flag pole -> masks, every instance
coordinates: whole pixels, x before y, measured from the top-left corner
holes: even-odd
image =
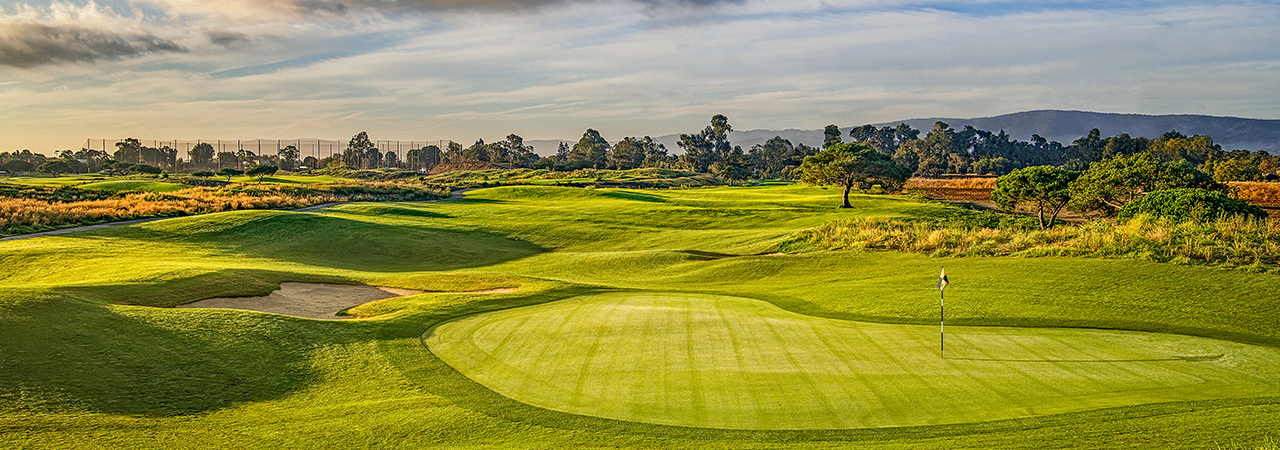
[[[945,359],[945,296],[944,292],[945,288],[949,283],[948,279],[945,273],[945,267],[942,267],[938,283],[938,287],[940,294],[940,356]]]

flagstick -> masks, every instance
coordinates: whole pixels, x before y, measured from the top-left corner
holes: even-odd
[[[940,290],[940,356],[945,359],[945,296],[944,291]]]

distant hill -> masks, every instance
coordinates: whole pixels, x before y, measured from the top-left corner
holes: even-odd
[[[905,123],[925,133],[939,120],[958,130],[969,124],[975,128],[993,131],[1004,130],[1016,139],[1027,140],[1034,134],[1066,144],[1085,135],[1093,128],[1098,128],[1104,138],[1128,132],[1131,136],[1154,138],[1173,129],[1187,135],[1209,135],[1226,150],[1242,149],[1259,150],[1280,153],[1280,120],[1269,120],[1199,115],[1152,115],[1101,113],[1080,111],[1041,110],[1009,114],[991,117],[966,119],[954,118],[927,118],[903,120],[874,124],[879,127]]]
[[[921,138],[940,120],[957,129],[963,129],[967,124],[979,129],[996,132],[1003,130],[1016,139],[1026,141],[1034,134],[1068,145],[1074,140],[1086,135],[1093,128],[1098,128],[1104,138],[1126,133],[1136,137],[1155,138],[1171,130],[1176,130],[1186,135],[1209,135],[1226,150],[1243,149],[1268,151],[1280,155],[1280,120],[1270,120],[1198,115],[1156,115],[1122,114],[1056,110],[1038,110],[981,118],[919,118],[872,124],[878,127],[893,126],[904,123],[922,131]],[[824,138],[822,129],[806,130],[791,129],[781,130],[758,130],[731,132],[730,141],[746,149],[779,135],[795,144],[803,143],[815,147],[820,146]],[[684,153],[678,145],[679,133],[655,137],[673,154]],[[541,155],[554,154],[559,140],[530,141]],[[847,139],[849,130],[862,124],[843,124],[842,137]],[[565,140],[571,145],[577,141]]]

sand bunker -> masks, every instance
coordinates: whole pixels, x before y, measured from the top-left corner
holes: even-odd
[[[286,282],[281,284],[281,288],[263,297],[212,298],[178,306],[180,308],[219,308],[248,310],[280,314],[305,318],[334,320],[356,318],[348,316],[336,316],[336,312],[372,301],[422,293],[420,291],[383,287],[356,285],[344,285]]]

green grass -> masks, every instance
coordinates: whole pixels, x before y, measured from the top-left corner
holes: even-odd
[[[1275,441],[1280,423],[1280,399],[1222,394],[1212,388],[1162,400],[1095,404],[1102,409],[1061,409],[996,420],[987,415],[949,424],[837,430],[745,431],[658,425],[549,410],[509,399],[460,374],[422,345],[427,329],[467,315],[519,313],[519,307],[557,308],[560,300],[612,292],[680,293],[691,298],[718,296],[753,299],[732,310],[746,321],[749,309],[790,324],[821,324],[837,335],[847,327],[907,331],[918,325],[926,337],[936,326],[936,270],[945,264],[953,282],[947,293],[949,325],[1018,327],[1019,339],[1052,336],[1059,342],[1095,342],[1063,327],[1172,332],[1169,345],[1209,338],[1280,348],[1280,316],[1274,293],[1277,275],[1134,261],[1069,258],[932,258],[921,254],[825,252],[771,255],[799,231],[849,217],[933,217],[954,213],[947,207],[900,198],[854,195],[854,210],[834,209],[840,192],[792,185],[648,191],[538,187],[507,187],[472,191],[463,200],[422,203],[347,204],[317,213],[246,211],[187,217],[54,237],[0,243],[0,396],[0,447],[67,448],[313,448],[317,447],[456,448],[996,448],[1103,447],[1252,448]],[[382,314],[375,319],[323,322],[253,312],[156,308],[210,297],[263,295],[283,281],[363,283],[440,292],[374,302],[350,310],[355,315]],[[1171,362],[1200,370],[1229,364],[1223,361]],[[1153,349],[1100,344],[1097,354]],[[516,292],[497,294],[447,293],[519,286]],[[1142,373],[1183,374],[1147,361]],[[1223,373],[1275,370],[1238,366]],[[975,395],[993,406],[1000,395]],[[1239,344],[1213,341],[1211,346],[1236,349]],[[1104,331],[1096,336],[1131,336]]]
[[[0,181],[14,184],[25,185],[32,185],[54,187],[73,185],[89,182],[101,181],[109,179],[107,177],[95,174],[89,174],[85,175],[61,175],[56,177],[51,175],[41,176],[37,175],[17,176],[10,176],[0,177]]]
[[[1269,396],[1280,387],[1280,350],[1215,340],[1162,334],[1043,328],[952,327],[949,352],[942,358],[937,327],[861,323],[802,316],[756,300],[700,294],[617,292],[571,298],[553,303],[469,316],[435,326],[424,339],[431,351],[470,378],[508,397],[548,409],[616,419],[679,426],[766,430],[892,427],[974,422],[1179,400]]]
[[[260,182],[264,184],[302,184],[329,183],[341,181],[353,181],[352,179],[326,175],[276,175],[265,177]],[[245,176],[235,176],[230,178],[231,182],[239,183],[254,184],[259,183],[259,179],[256,177]],[[215,176],[210,179],[227,180],[227,177],[221,177]]]
[[[112,180],[82,184],[76,187],[80,189],[109,191],[114,192],[140,192],[138,191],[165,193],[191,188],[192,186],[182,184],[156,181],[138,180]]]

